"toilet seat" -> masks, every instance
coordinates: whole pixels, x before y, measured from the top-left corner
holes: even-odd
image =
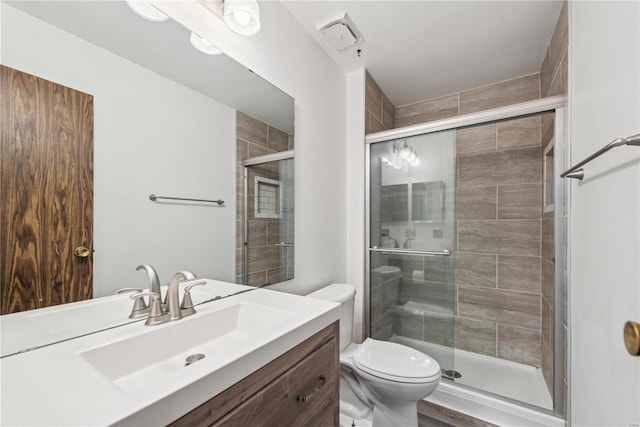
[[[412,348],[395,343],[367,338],[353,354],[353,365],[357,369],[379,378],[396,382],[411,383],[428,383],[440,380],[440,368],[437,362],[429,356]]]

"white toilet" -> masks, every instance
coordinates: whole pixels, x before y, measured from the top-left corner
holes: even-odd
[[[340,425],[346,427],[390,427],[394,426],[403,427],[417,426],[417,402],[432,393],[440,382],[441,372],[439,364],[429,356],[409,347],[394,343],[367,338],[362,344],[351,343],[355,290],[352,285],[345,284],[333,284],[307,295],[311,297],[341,303],[340,334]]]

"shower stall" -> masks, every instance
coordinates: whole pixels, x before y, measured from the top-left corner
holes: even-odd
[[[558,177],[564,159],[563,98],[547,98],[521,104],[429,123],[367,135],[366,196],[366,275],[367,285],[365,324],[370,337],[405,344],[431,355],[442,367],[443,382],[562,417],[564,404],[564,279],[563,186]]]
[[[262,286],[292,279],[294,274],[294,151],[290,150],[246,159],[242,163],[244,170],[243,176],[242,267],[242,283],[247,285]]]

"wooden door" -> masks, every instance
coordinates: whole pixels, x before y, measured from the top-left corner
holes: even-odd
[[[93,97],[89,95],[4,66],[0,66],[0,194],[1,221],[0,226],[0,263],[1,313],[4,314],[92,298],[93,194]],[[78,257],[73,251],[84,246],[88,251],[79,250]]]

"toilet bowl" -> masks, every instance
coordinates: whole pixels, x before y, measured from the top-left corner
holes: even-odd
[[[417,402],[432,393],[439,383],[441,376],[440,367],[436,361],[427,355],[404,345],[368,338],[361,344],[351,343],[353,320],[353,308],[355,293],[353,286],[345,284],[331,284],[307,296],[341,303],[340,334],[340,401],[341,425],[361,427],[417,426]]]

